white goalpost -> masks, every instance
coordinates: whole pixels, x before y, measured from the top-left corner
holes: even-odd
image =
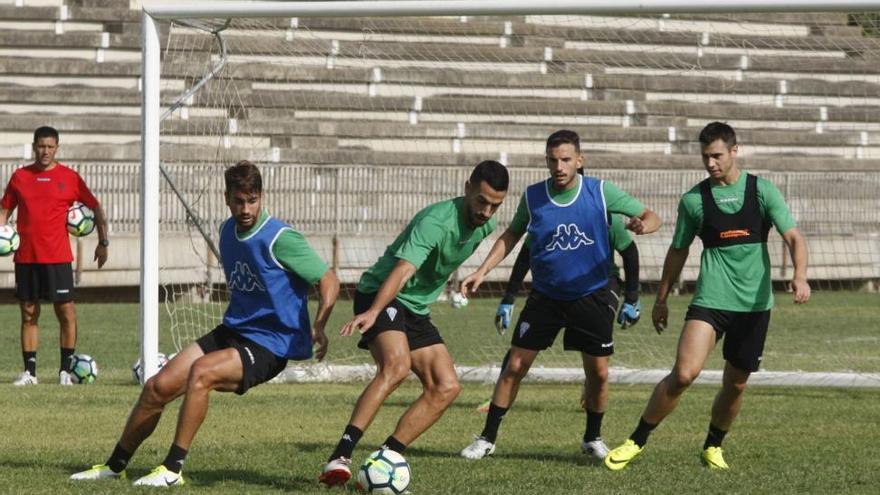
[[[303,231],[344,283],[351,287],[416,211],[432,202],[459,194],[471,166],[481,159],[497,159],[511,168],[511,191],[498,216],[500,234],[512,216],[523,187],[546,176],[541,160],[543,141],[555,128],[572,128],[581,132],[589,173],[609,179],[659,212],[669,226],[667,233],[638,239],[644,287],[657,282],[680,195],[704,176],[698,166],[695,130],[711,120],[726,120],[739,130],[744,164],[777,184],[811,243],[811,278],[829,289],[876,290],[880,279],[880,173],[880,123],[880,68],[880,38],[862,35],[880,33],[880,14],[857,19],[848,13],[880,10],[879,0],[747,0],[718,4],[692,0],[552,0],[382,1],[256,1],[144,3],[142,22],[142,105],[140,354],[145,380],[159,371],[160,327],[167,327],[177,349],[219,324],[226,295],[216,247],[217,226],[229,214],[222,201],[222,169],[241,159],[251,159],[262,167],[269,211]],[[755,374],[754,383],[880,387],[880,368],[870,355],[880,339],[872,328],[858,328],[843,337],[859,348],[846,356],[819,350],[792,359],[785,367]],[[672,358],[671,349],[658,350],[639,325],[640,334],[620,332],[611,381],[654,383]],[[281,376],[288,381],[355,379],[371,374],[371,366],[354,351],[333,356],[328,365],[291,368]],[[465,380],[493,381],[508,337],[463,351],[459,372]],[[530,371],[533,380],[574,381],[583,379],[578,357],[548,350],[548,366]],[[775,231],[768,242],[777,288],[791,276],[791,262]],[[700,249],[694,246],[682,277],[682,290],[694,285]],[[514,253],[492,275],[496,287],[506,280]],[[461,270],[475,267],[491,247],[488,241]],[[643,308],[642,325],[650,326],[650,308]],[[719,380],[710,370],[700,380]]]

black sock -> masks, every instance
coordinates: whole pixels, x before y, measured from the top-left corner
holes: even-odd
[[[162,464],[170,471],[179,474],[182,469],[188,451],[180,447],[176,444],[172,444],[166,457]]]
[[[335,449],[328,460],[328,462],[338,458],[343,457],[350,459],[357,444],[363,435],[363,431],[356,427],[350,424],[348,424],[345,429],[344,432]]]
[[[491,443],[495,443],[500,425],[501,421],[508,410],[508,408],[503,408],[498,406],[491,402],[490,405],[484,429],[480,436]]]
[[[36,354],[35,350],[34,352],[22,352],[22,354],[24,365],[24,370],[28,372],[32,376],[36,377]]]
[[[652,424],[647,422],[642,418],[640,418],[639,423],[636,429],[630,437],[640,448],[646,444],[648,437],[652,430],[656,428],[657,424]]]
[[[402,455],[406,448],[406,446],[398,440],[392,435],[387,438],[383,444],[383,448],[389,449],[398,453]]]
[[[604,412],[595,412],[588,409],[586,416],[586,428],[583,440],[584,442],[588,442],[596,440],[601,437],[601,425],[604,414]]]
[[[110,457],[106,462],[106,463],[111,470],[116,473],[122,472],[126,467],[133,454],[128,452],[117,443]]]
[[[60,347],[60,366],[59,371],[70,372],[71,362],[70,358],[75,353],[74,348],[68,348]]]
[[[716,427],[710,423],[708,432],[703,448],[704,450],[710,447],[720,447],[725,436],[727,432],[720,429]]]

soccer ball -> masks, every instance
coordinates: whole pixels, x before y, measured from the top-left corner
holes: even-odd
[[[95,228],[95,216],[93,210],[81,203],[76,202],[68,209],[67,218],[67,229],[70,234],[77,237],[81,237],[86,236],[93,232]]]
[[[20,242],[20,237],[15,228],[9,225],[0,226],[0,256],[7,256],[15,252],[19,248]]]
[[[136,362],[132,366],[132,376],[133,380],[137,383],[142,383],[143,379],[143,366],[140,358],[138,358]],[[158,361],[158,366],[160,370],[175,354],[173,354],[169,357],[162,353],[157,353]]]
[[[459,309],[466,307],[469,303],[469,299],[463,296],[462,296],[460,292],[454,292],[450,300],[451,304],[454,308]]]
[[[76,354],[71,357],[70,375],[75,383],[84,384],[88,384],[92,383],[96,380],[98,372],[98,368],[94,359],[88,355],[84,354]]]
[[[389,449],[380,449],[369,455],[358,471],[356,488],[363,493],[378,494],[391,494],[398,495],[405,492],[410,482],[411,476],[410,466],[402,455]]]

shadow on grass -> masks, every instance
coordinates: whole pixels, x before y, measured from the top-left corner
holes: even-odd
[[[314,478],[306,478],[301,476],[291,477],[280,474],[276,476],[272,476],[245,469],[202,469],[190,472],[189,476],[193,483],[201,487],[208,487],[229,482],[247,485],[257,485],[285,491],[299,492],[313,490],[317,485],[317,471]]]
[[[561,446],[558,452],[537,452],[524,449],[506,450],[502,453],[498,453],[494,457],[499,459],[522,460],[545,462],[554,462],[568,465],[589,466],[601,467],[601,463],[593,461],[581,452],[579,444]],[[476,465],[474,461],[462,458],[457,451],[434,449],[415,446],[406,450],[405,456],[410,456],[444,462],[457,461],[469,467]],[[324,443],[294,442],[291,445],[294,451],[306,452],[325,451],[329,454],[333,447]],[[380,447],[360,443],[356,451],[356,456],[366,456],[371,449]],[[492,462],[494,458],[488,458],[485,462]]]

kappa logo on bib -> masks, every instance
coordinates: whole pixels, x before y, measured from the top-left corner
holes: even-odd
[[[569,224],[559,224],[551,241],[544,247],[548,251],[561,250],[566,251],[575,250],[583,246],[588,246],[596,243],[579,229],[575,223]]]
[[[261,291],[265,292],[265,289],[254,274],[247,263],[239,261],[235,263],[233,271],[228,282],[229,289],[241,292],[248,292]]]

